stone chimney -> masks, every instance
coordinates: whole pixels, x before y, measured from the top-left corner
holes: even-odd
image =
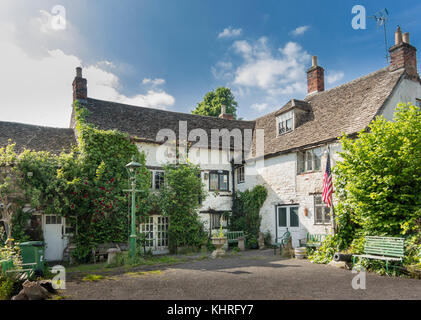
[[[226,107],[227,106],[223,105],[221,107],[221,115],[220,113],[219,118],[223,119],[234,120],[234,116],[233,115],[226,112]]]
[[[391,60],[390,65],[390,70],[393,71],[403,68],[405,69],[406,73],[411,79],[415,80],[419,79],[417,68],[416,48],[410,44],[410,38],[409,33],[402,34],[401,28],[398,26],[397,30],[395,34],[395,45],[390,48],[389,51]]]
[[[73,82],[73,101],[77,100],[81,100],[83,101],[87,99],[87,81],[86,79],[82,77],[82,68],[77,66],[76,71],[76,76]]]
[[[317,56],[313,56],[312,59],[312,67],[307,70],[307,80],[308,94],[310,94],[324,91],[325,90],[324,79],[324,70],[322,67],[318,66],[318,60]]]

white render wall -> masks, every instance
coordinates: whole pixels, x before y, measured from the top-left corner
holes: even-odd
[[[232,207],[232,176],[231,165],[229,161],[229,152],[222,150],[209,150],[201,148],[200,150],[192,148],[189,154],[189,160],[200,165],[201,171],[201,175],[204,188],[207,192],[207,196],[199,210],[200,211],[216,210],[217,211],[231,211]],[[145,152],[146,160],[146,165],[150,167],[162,167],[171,160],[168,157],[160,159],[159,152],[160,145],[158,144],[141,142],[143,143],[137,143],[138,150]],[[223,170],[229,172],[229,191],[216,193],[209,191],[209,175],[205,173],[208,173],[215,170]],[[206,230],[208,230],[210,225],[209,213],[199,214]],[[200,159],[200,151],[203,157],[207,156],[207,161],[202,157],[202,163],[195,159]]]
[[[403,79],[395,90],[394,92],[386,103],[384,108],[381,114],[388,120],[393,120],[393,116],[395,111],[396,106],[400,103],[411,103],[415,105],[417,99],[421,99],[421,87],[420,83],[407,79]]]

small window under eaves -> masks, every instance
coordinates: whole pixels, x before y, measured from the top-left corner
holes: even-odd
[[[294,130],[294,111],[292,110],[290,111],[282,114],[277,117],[277,125],[278,135],[281,135],[290,132]]]

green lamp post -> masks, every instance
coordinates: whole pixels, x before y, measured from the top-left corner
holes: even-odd
[[[131,189],[129,190],[125,190],[123,191],[128,191],[132,193],[131,216],[131,224],[130,247],[130,254],[131,258],[135,258],[136,252],[136,228],[135,223],[136,219],[135,212],[136,210],[135,195],[137,191],[136,188],[136,175],[135,170],[140,167],[142,165],[136,162],[135,163],[135,159],[133,155],[132,160],[132,161],[125,166],[128,172],[129,177],[131,184]]]

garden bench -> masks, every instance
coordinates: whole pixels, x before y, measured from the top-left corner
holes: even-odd
[[[18,278],[24,280],[24,279],[28,279],[34,275],[34,268],[30,268],[37,265],[36,263],[32,263],[22,264],[22,269],[12,269],[14,268],[13,261],[11,260],[3,260],[1,261],[0,262],[0,273],[5,274],[17,274]]]
[[[282,255],[282,250],[285,245],[287,245],[290,240],[291,236],[291,234],[288,230],[280,237],[276,238],[274,244],[274,255],[276,255],[276,248],[279,247],[280,251],[280,255]]]
[[[242,231],[229,231],[226,233],[228,244],[233,243],[238,243],[238,239],[241,237],[244,237],[244,232]]]
[[[302,247],[306,247],[317,248],[321,246],[321,244],[325,239],[327,235],[325,234],[313,234],[307,233],[306,238],[307,239],[299,239],[299,246]]]
[[[397,261],[402,262],[404,255],[404,238],[388,237],[367,236],[365,240],[364,255],[353,255],[353,263],[355,266],[355,261],[357,257],[362,258],[381,260],[386,261],[386,273],[388,273],[388,267],[389,261]]]
[[[115,249],[119,249],[119,247],[114,243],[107,243],[103,244],[100,244],[98,245],[94,248],[92,248],[92,254],[94,261],[95,264],[97,256],[100,260],[101,257],[105,259],[105,255],[106,257],[108,255],[107,250],[112,248]]]

